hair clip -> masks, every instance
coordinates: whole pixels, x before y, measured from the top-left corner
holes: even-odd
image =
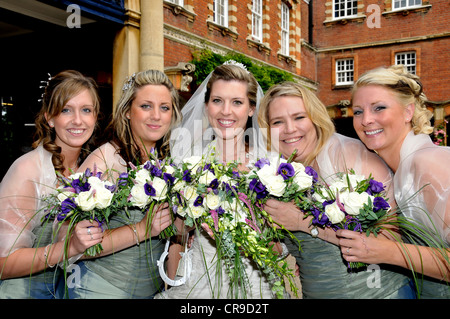
[[[37,102],[41,102],[43,101],[43,97],[45,93],[47,86],[48,88],[49,82],[50,82],[52,78],[49,72],[48,74],[47,72],[48,76],[48,80],[44,81],[40,81],[41,85],[38,87],[41,89],[43,89],[43,93],[41,94],[41,98],[37,100],[39,101]]]
[[[136,74],[137,73],[133,73],[130,77],[129,76],[123,86],[122,91],[125,91],[129,89],[132,85],[134,81]]]

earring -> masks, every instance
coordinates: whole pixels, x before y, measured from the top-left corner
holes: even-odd
[[[49,121],[49,126],[53,128],[54,126],[54,125],[53,121]]]
[[[126,114],[126,118],[129,119],[130,119],[130,115],[128,114]]]

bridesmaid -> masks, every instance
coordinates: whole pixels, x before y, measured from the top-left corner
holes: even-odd
[[[64,249],[64,242],[52,237],[53,231],[50,222],[40,223],[44,213],[45,203],[38,199],[48,194],[58,186],[56,172],[68,176],[75,171],[85,157],[93,142],[99,108],[99,99],[97,93],[97,86],[93,79],[84,76],[76,71],[68,70],[60,73],[50,79],[43,95],[42,107],[36,119],[36,139],[33,145],[34,149],[16,160],[9,169],[0,186],[0,298],[25,298],[48,299],[60,297],[60,292],[57,288],[59,278],[57,264],[61,261]],[[69,258],[81,254],[89,247],[101,242],[103,233],[96,222],[82,221],[77,224],[68,248]],[[89,226],[93,237],[86,232]]]
[[[427,110],[424,103],[426,99],[419,77],[408,73],[402,65],[372,70],[361,76],[355,84],[353,91],[354,128],[362,142],[370,149],[376,151],[394,173],[393,183],[395,199],[403,215],[418,224],[420,228],[427,227],[431,237],[445,249],[438,251],[430,247],[430,242],[422,238],[412,244],[401,247],[397,242],[371,236],[363,242],[356,233],[348,231],[339,231],[341,249],[346,260],[380,264],[381,263],[399,266],[409,269],[414,266],[415,271],[424,275],[424,279],[418,278],[417,283],[418,295],[422,298],[450,298],[450,288],[449,284],[450,272],[449,254],[450,240],[450,169],[447,165],[450,161],[450,148],[434,145],[428,135],[434,130],[430,125],[431,112]]]
[[[377,180],[389,186],[391,179],[389,169],[377,155],[371,152],[358,140],[337,134],[325,107],[312,92],[296,83],[288,82],[270,87],[261,102],[261,108],[258,115],[261,128],[269,129],[268,140],[286,159],[297,149],[294,161],[313,167],[321,178],[330,184],[337,172],[346,172],[351,168],[359,175],[363,175],[367,177],[371,174]],[[293,232],[301,242],[302,252],[299,252],[298,245],[289,239],[286,243],[292,255],[296,256],[299,267],[304,299],[319,298],[415,298],[413,291],[409,284],[409,278],[393,267],[380,266],[377,271],[350,271],[342,257],[336,234],[331,228],[320,229],[317,235],[310,226],[310,217],[305,219],[303,214],[294,203],[287,203],[268,199],[265,209],[275,220]]]
[[[163,243],[157,236],[172,223],[169,207],[167,203],[159,207],[155,207],[155,215],[150,212],[145,215],[139,209],[129,210],[131,217],[127,219],[117,217],[111,221],[102,241],[103,251],[100,256],[77,263],[81,271],[81,281],[79,285],[69,289],[69,297],[86,299],[99,298],[113,298],[117,299],[134,298],[152,298],[154,294],[160,291],[162,282],[156,264],[164,248]],[[114,182],[120,174],[127,172],[127,163],[138,165],[149,160],[148,154],[153,147],[162,158],[169,155],[169,142],[171,128],[179,122],[181,116],[177,91],[164,73],[156,70],[146,70],[133,75],[125,82],[122,95],[107,130],[108,142],[102,145],[89,156],[78,171],[96,168],[100,171],[109,173]],[[153,215],[151,229],[147,229],[148,218]],[[176,227],[181,230],[181,221]]]

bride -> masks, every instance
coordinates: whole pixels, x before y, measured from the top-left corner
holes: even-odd
[[[217,160],[225,162],[236,161],[240,163],[239,170],[246,170],[247,165],[266,154],[262,141],[262,136],[257,123],[257,113],[260,99],[264,93],[254,77],[242,64],[230,61],[217,67],[208,76],[183,108],[183,121],[180,127],[173,131],[171,145],[171,155],[175,161],[180,161],[184,158],[196,155],[203,155],[214,152]],[[191,274],[182,285],[173,287],[159,294],[154,298],[273,298],[270,285],[262,273],[250,259],[244,258],[245,269],[249,284],[244,290],[237,291],[233,288],[224,268],[219,266],[221,262],[217,257],[215,242],[204,229],[197,229],[192,246],[186,255],[186,262],[192,262]]]

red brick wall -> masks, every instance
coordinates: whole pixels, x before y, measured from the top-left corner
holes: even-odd
[[[320,51],[339,46],[340,50],[317,53],[317,80],[319,84],[318,95],[326,105],[331,105],[350,98],[349,88],[333,88],[333,58],[349,56],[355,57],[355,79],[364,72],[376,67],[394,64],[393,56],[395,52],[406,50],[415,50],[417,57],[417,74],[421,77],[427,97],[433,101],[442,101],[450,99],[450,84],[448,80],[450,75],[450,30],[449,26],[450,4],[447,0],[429,0],[432,7],[424,12],[410,12],[406,15],[398,14],[385,14],[380,17],[380,28],[369,28],[367,22],[373,11],[366,12],[368,4],[374,3],[380,6],[381,12],[385,11],[386,1],[375,1],[361,0],[357,2],[365,7],[358,10],[366,15],[366,19],[356,20],[348,20],[346,24],[336,23],[324,23],[327,16],[325,0],[315,2],[314,19],[314,46]],[[347,45],[353,45],[352,49],[341,49]],[[360,44],[368,44],[368,47],[361,48]],[[415,37],[420,37],[413,41],[408,40]],[[387,42],[383,45],[377,45],[377,43]]]

